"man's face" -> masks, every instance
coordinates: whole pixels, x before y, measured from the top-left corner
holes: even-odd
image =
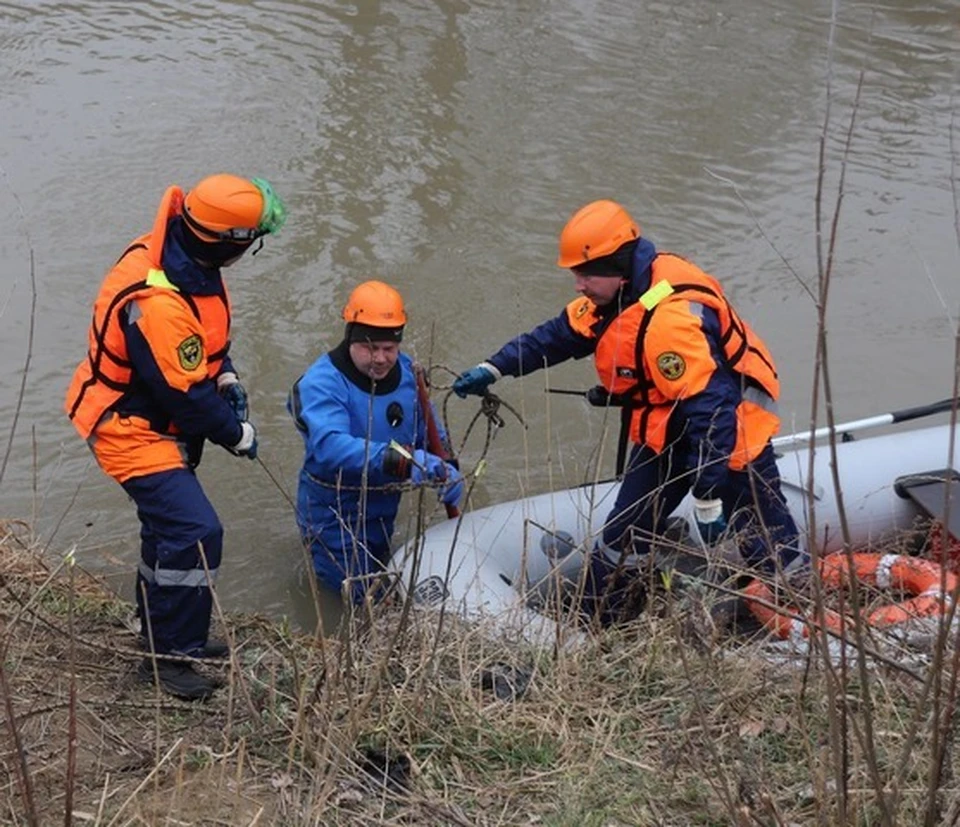
[[[598,306],[604,306],[612,302],[619,290],[623,280],[619,275],[583,275],[573,270],[576,292],[591,300]]]
[[[373,380],[379,381],[385,378],[396,363],[400,352],[399,344],[395,342],[352,342],[349,347],[349,352],[351,359],[357,370]]]

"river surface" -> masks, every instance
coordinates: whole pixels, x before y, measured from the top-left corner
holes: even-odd
[[[819,190],[824,261],[845,149],[849,146],[828,307],[829,359],[837,417],[850,420],[950,396],[960,287],[956,204],[960,54],[960,1],[828,3],[823,0],[513,0],[213,1],[0,2],[0,449],[7,458],[0,489],[0,517],[29,520],[54,561],[75,544],[81,564],[108,577],[130,598],[139,542],[134,509],[119,487],[101,473],[61,410],[65,387],[84,350],[93,297],[104,273],[131,239],[148,229],[163,188],[222,171],[268,178],[287,201],[291,218],[281,234],[227,272],[235,309],[234,359],[250,392],[263,465],[209,447],[199,473],[228,530],[219,592],[225,609],[261,611],[309,628],[315,619],[291,506],[303,446],[283,407],[288,389],[310,362],[342,337],[340,310],[353,285],[370,277],[390,281],[405,295],[410,317],[403,347],[423,361],[459,370],[481,361],[509,337],[554,314],[573,296],[571,277],[554,265],[557,235],[570,214],[589,199],[620,199],[659,247],[683,254],[720,278],[742,314],[771,346],[783,381],[784,432],[810,425],[818,264],[816,208]],[[510,414],[486,453],[486,471],[473,495],[477,506],[581,482],[601,448],[601,474],[612,470],[614,433],[605,435],[603,415],[575,397],[548,395],[542,374],[498,384],[495,391],[523,414],[525,429]],[[551,370],[550,385],[580,390],[592,384],[591,365],[580,361]],[[478,407],[453,397],[448,408],[457,439]],[[472,468],[484,448],[482,429],[468,443],[462,460]],[[827,162],[818,187],[821,141]],[[412,530],[403,519],[396,540]]]

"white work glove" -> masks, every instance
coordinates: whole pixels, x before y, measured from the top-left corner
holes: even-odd
[[[709,547],[716,545],[727,526],[727,522],[724,516],[722,500],[718,499],[703,500],[694,498],[694,505],[695,517],[700,535],[705,545]]]
[[[256,429],[250,422],[241,422],[242,435],[240,440],[234,445],[227,448],[236,456],[245,456],[252,460],[256,459],[258,446]]]

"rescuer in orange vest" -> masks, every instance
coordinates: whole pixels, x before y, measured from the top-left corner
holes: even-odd
[[[77,367],[65,398],[66,412],[105,473],[116,479],[136,504],[141,526],[141,559],[138,569],[136,595],[144,647],[157,654],[216,657],[227,654],[224,644],[208,640],[212,601],[211,589],[220,565],[223,529],[195,474],[205,440],[219,444],[237,456],[256,458],[257,433],[248,416],[247,395],[230,360],[231,304],[220,270],[236,262],[257,240],[282,228],[287,210],[268,182],[219,173],[201,180],[188,194],[173,185],[163,194],[151,232],[132,241],[106,276],[95,301],[86,357]],[[216,685],[188,663],[146,658],[139,667],[139,678],[150,683],[157,676],[164,691],[189,699],[210,697]]]
[[[558,265],[572,270],[577,297],[556,317],[511,340],[485,362],[461,374],[452,386],[457,395],[482,394],[501,376],[521,376],[568,359],[593,355],[601,385],[590,395],[597,404],[622,406],[622,435],[617,470],[624,473],[617,500],[603,530],[602,542],[591,558],[587,611],[601,606],[601,621],[612,621],[626,588],[649,549],[651,538],[663,532],[668,517],[691,490],[700,536],[709,548],[730,528],[747,563],[771,572],[802,569],[808,558],[800,549],[796,525],[787,508],[770,439],[780,427],[776,404],[781,389],[773,360],[765,344],[738,315],[715,279],[678,255],[658,252],[624,208],[616,202],[602,199],[583,206],[568,222],[560,235]],[[627,439],[633,444],[625,468],[623,464]]]

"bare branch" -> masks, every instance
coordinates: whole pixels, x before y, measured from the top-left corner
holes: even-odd
[[[797,282],[816,304],[817,299],[813,292],[789,261],[780,251],[772,240],[767,235],[761,223],[749,205],[743,197],[734,181],[716,173],[704,165],[703,170],[713,178],[729,186],[751,218],[762,237],[780,259],[789,272],[793,275]]]

